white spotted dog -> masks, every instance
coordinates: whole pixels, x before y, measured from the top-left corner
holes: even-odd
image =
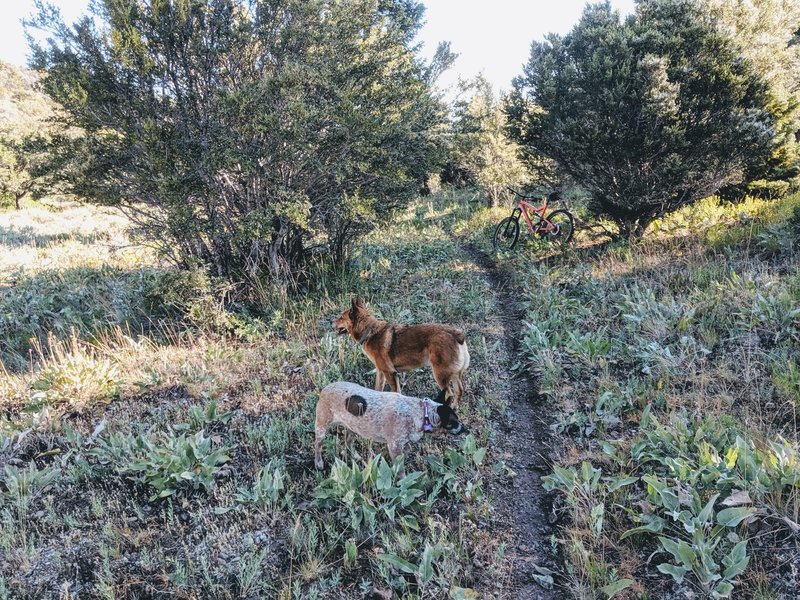
[[[335,382],[325,387],[321,392],[316,408],[315,437],[315,467],[321,471],[324,467],[322,452],[322,441],[331,425],[339,424],[369,440],[386,443],[392,460],[403,451],[407,443],[420,441],[424,433],[439,427],[455,434],[466,431],[451,407],[443,403],[445,390],[441,391],[436,400],[405,396],[399,393],[378,391],[347,382]]]

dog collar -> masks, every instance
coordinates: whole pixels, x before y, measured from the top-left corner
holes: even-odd
[[[360,337],[358,341],[359,344],[362,345],[366,342],[370,335],[372,330],[372,326],[370,324],[365,330]]]
[[[422,399],[423,411],[423,423],[422,428],[423,432],[432,432],[433,428],[429,415],[429,409],[431,400],[427,397]]]

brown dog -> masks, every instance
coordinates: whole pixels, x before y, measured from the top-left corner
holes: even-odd
[[[339,381],[328,385],[321,392],[316,408],[314,457],[316,469],[323,469],[322,442],[331,425],[339,424],[370,440],[386,443],[392,460],[404,451],[406,444],[419,441],[425,433],[441,427],[454,435],[466,431],[454,411],[447,405],[434,400],[409,397],[394,392],[373,391],[353,383]]]
[[[381,392],[387,382],[393,392],[400,392],[399,373],[431,365],[435,382],[444,391],[448,403],[457,408],[464,391],[464,374],[469,365],[470,357],[463,332],[450,326],[439,324],[400,325],[379,320],[369,312],[360,298],[354,298],[349,309],[332,323],[338,334],[349,334],[358,342],[377,370],[376,374],[375,389]]]

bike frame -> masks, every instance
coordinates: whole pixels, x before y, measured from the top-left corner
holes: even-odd
[[[523,215],[532,233],[549,233],[555,230],[555,225],[546,219],[544,215],[548,207],[548,202],[546,196],[543,204],[539,206],[535,206],[527,201],[520,199],[517,205],[512,212],[512,218],[519,220],[519,215]],[[538,222],[534,225],[531,219],[531,215],[535,215]]]

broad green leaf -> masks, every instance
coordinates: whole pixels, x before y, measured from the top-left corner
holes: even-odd
[[[378,473],[376,481],[376,486],[378,490],[384,491],[392,487],[392,481],[393,473],[391,467],[387,464],[385,460],[381,460],[378,469]]]
[[[547,491],[551,491],[557,489],[567,492],[574,487],[577,474],[574,468],[566,469],[554,464],[553,470],[553,474],[542,478],[543,484]]]
[[[747,541],[741,541],[735,545],[727,556],[722,560],[726,568],[723,574],[724,579],[730,580],[742,573],[746,568],[749,562],[749,558],[746,554]]]
[[[672,576],[676,583],[681,583],[686,573],[690,571],[690,569],[682,566],[678,566],[667,563],[662,563],[657,566],[657,569],[661,572]]]
[[[372,460],[367,462],[364,467],[362,472],[363,474],[363,480],[368,481],[372,475],[372,472],[376,461]]]
[[[581,473],[583,481],[590,484],[593,490],[602,474],[601,470],[594,467],[590,461],[584,461],[581,466]]]
[[[462,444],[462,449],[465,454],[470,455],[474,454],[477,449],[477,444],[474,435],[470,433],[467,435]]]
[[[601,503],[596,505],[591,509],[590,514],[591,519],[593,523],[593,527],[595,531],[598,535],[602,533],[604,518],[605,506]]]
[[[433,548],[428,544],[426,544],[421,560],[419,574],[420,572],[420,579],[423,584],[428,582],[433,576]]]
[[[626,538],[639,533],[659,533],[664,529],[665,521],[657,516],[654,520],[642,526],[636,527],[626,531],[620,536],[620,540],[626,539]]]
[[[749,563],[750,557],[745,557],[744,559],[726,568],[723,574],[723,579],[733,579],[745,571]]]
[[[745,519],[755,514],[756,510],[750,507],[734,507],[725,509],[717,513],[717,523],[722,526],[730,527],[734,527],[740,524]]]
[[[662,536],[658,536],[665,550],[672,554],[675,559],[690,567],[695,563],[696,559],[695,553],[689,544],[682,540],[675,540]]]
[[[648,492],[653,499],[668,510],[673,511],[677,510],[679,506],[679,500],[675,491],[657,477],[649,474],[641,477],[648,485]]]
[[[747,541],[741,541],[736,544],[732,549],[728,555],[723,559],[723,564],[732,564],[738,562],[742,560],[746,557],[746,549]]]
[[[636,483],[640,479],[637,477],[608,477],[604,478],[608,492],[613,492],[623,487]]]
[[[719,493],[712,496],[702,510],[698,516],[698,521],[702,524],[709,522],[713,511],[713,507],[716,501],[720,494]]]
[[[416,566],[394,554],[381,554],[377,557],[406,573],[410,574],[414,574],[417,570]]]
[[[728,598],[733,590],[733,586],[730,582],[724,581],[720,581],[716,586],[712,592],[712,597],[716,599],[719,598]]]
[[[606,441],[601,441],[601,446],[603,453],[613,458],[617,458],[617,448],[612,444]]]
[[[633,583],[633,579],[621,579],[602,587],[600,591],[605,594],[607,599],[611,600],[610,599],[619,592],[630,587]]]
[[[640,427],[646,430],[649,424],[652,407],[649,402],[642,412],[640,423]]]

